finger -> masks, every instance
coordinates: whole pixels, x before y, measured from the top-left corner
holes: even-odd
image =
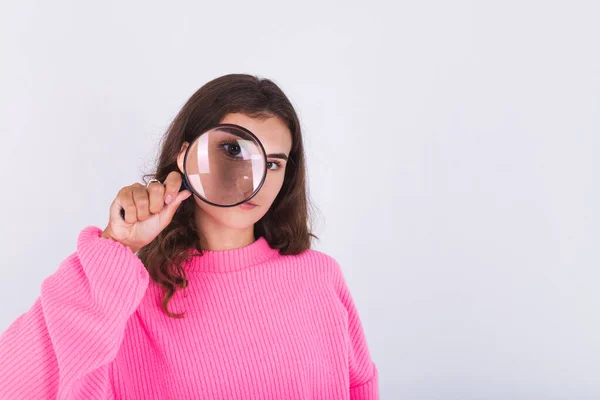
[[[138,221],[143,221],[147,219],[150,215],[149,206],[149,200],[148,193],[144,185],[137,183],[132,186],[133,194],[133,198],[135,203]]]
[[[177,193],[174,199],[170,204],[164,206],[163,210],[161,211],[160,216],[161,225],[164,229],[171,221],[176,211],[179,207],[183,201],[190,197],[193,194],[187,189]]]
[[[137,222],[137,216],[135,203],[133,199],[132,188],[130,185],[121,189],[117,195],[110,210],[112,221],[123,220],[120,213],[121,209],[123,209],[125,214],[125,222],[132,224]]]
[[[178,171],[171,171],[168,175],[164,183],[165,186],[164,201],[166,204],[170,204],[176,197],[181,187],[182,181],[182,174]]]
[[[152,182],[147,186],[147,190],[149,195],[149,211],[151,214],[155,214],[161,211],[164,205],[164,198],[165,186],[159,182]]]

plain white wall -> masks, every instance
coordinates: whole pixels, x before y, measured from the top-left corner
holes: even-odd
[[[371,352],[380,371],[382,399],[591,399],[600,397],[599,191],[600,113],[600,7],[597,2],[555,1],[265,2],[101,2],[5,0],[0,9],[0,168],[2,180],[0,331],[33,304],[42,283],[75,248],[76,235],[86,225],[106,226],[109,205],[120,187],[139,181],[142,173],[149,172],[160,136],[187,98],[206,82],[226,73],[251,73],[277,81],[298,109],[305,133],[311,195],[318,207],[316,248],[334,256],[341,264],[359,310]]]

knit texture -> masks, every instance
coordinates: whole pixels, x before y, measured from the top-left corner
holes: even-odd
[[[371,358],[359,317],[339,264],[333,257],[313,249],[298,255],[281,255],[262,237],[243,248],[206,252],[183,263],[190,286],[176,292],[169,304],[169,310],[175,313],[186,312],[183,319],[169,318],[161,308],[163,290],[152,281],[140,259],[124,245],[102,237],[99,227],[88,226],[79,233],[75,252],[67,257],[53,274],[42,282],[40,295],[28,311],[18,317],[0,337],[0,399],[162,399],[379,399],[378,371]]]

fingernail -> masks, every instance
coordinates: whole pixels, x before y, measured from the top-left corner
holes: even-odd
[[[173,199],[173,195],[171,194],[170,194],[166,196],[165,201],[166,204],[170,204],[170,203]]]

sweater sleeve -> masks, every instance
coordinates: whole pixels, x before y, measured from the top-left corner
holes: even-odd
[[[122,341],[127,321],[142,300],[149,281],[149,274],[136,254],[122,244],[100,236],[102,231],[94,226],[88,226],[79,233],[75,252],[62,261],[56,271],[42,282],[40,295],[28,311],[18,317],[0,337],[0,399],[113,399],[108,365],[116,356]]]
[[[335,260],[336,268],[336,286],[339,298],[345,307],[348,313],[348,326],[349,336],[348,351],[350,398],[352,400],[379,400],[378,370],[371,358],[367,342],[357,309],[339,264]]]

